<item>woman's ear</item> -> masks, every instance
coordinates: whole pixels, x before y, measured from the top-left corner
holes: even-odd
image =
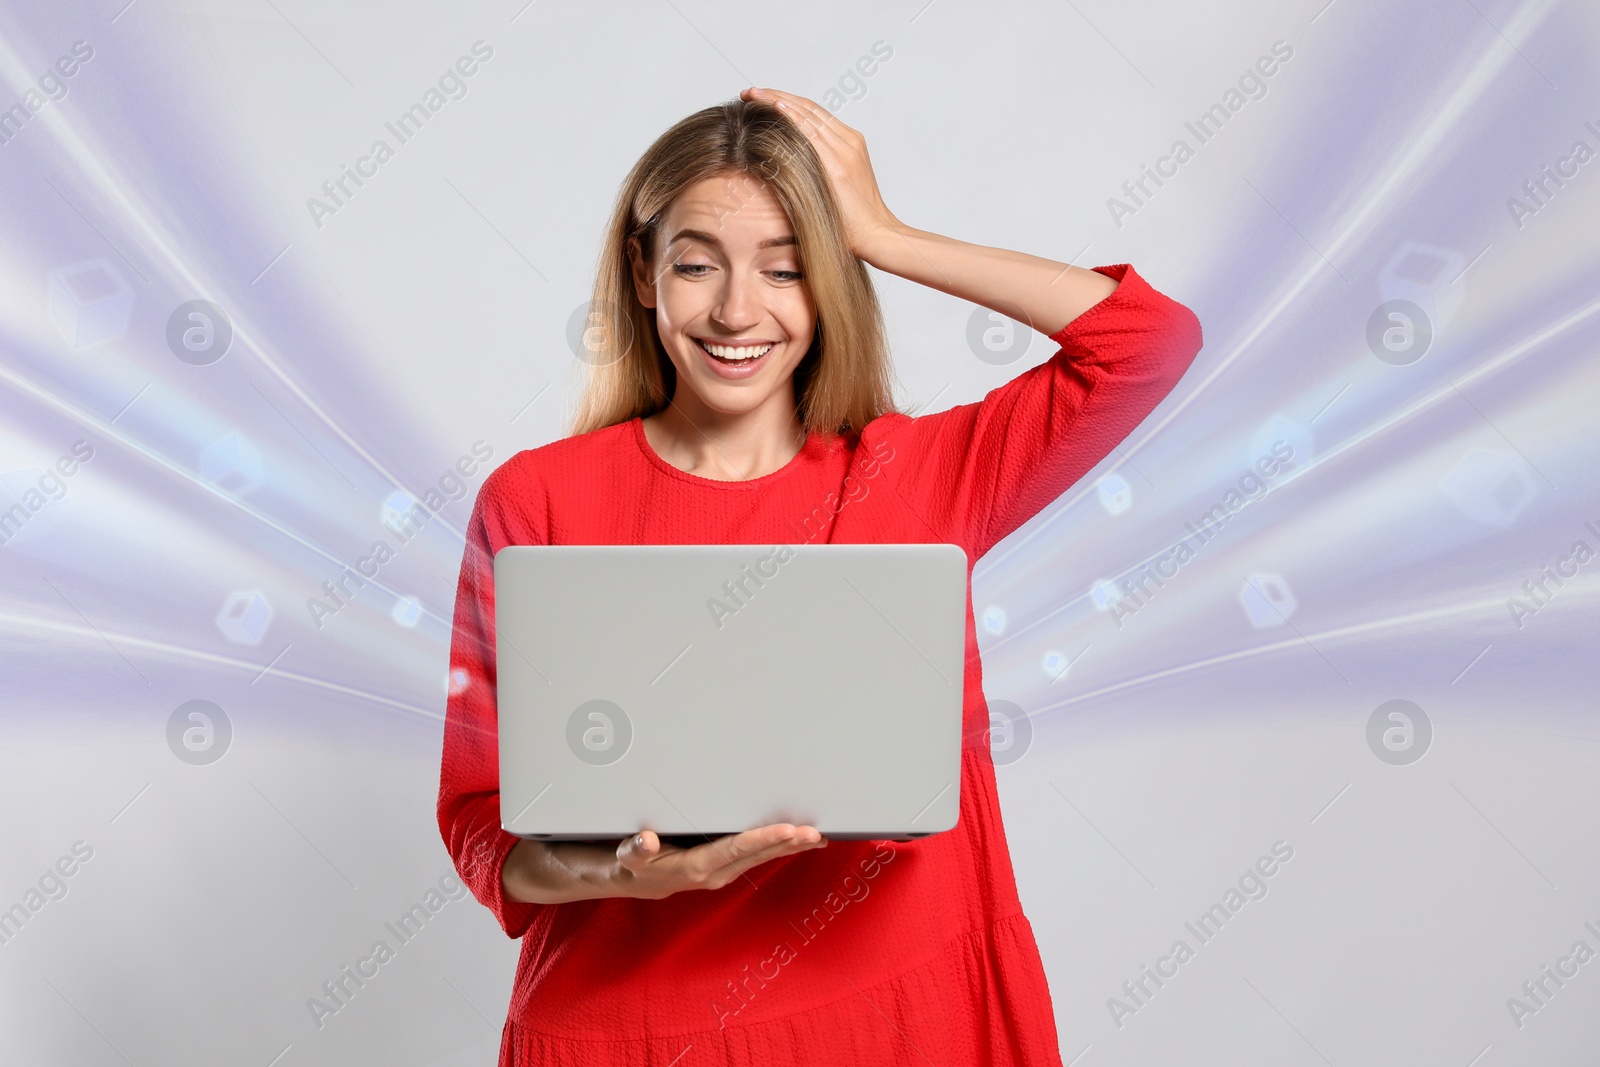
[[[654,280],[651,276],[643,255],[637,235],[627,239],[627,249],[636,296],[642,306],[653,309],[656,305],[656,297]]]

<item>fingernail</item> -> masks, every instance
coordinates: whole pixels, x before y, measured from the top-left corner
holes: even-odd
[[[634,843],[637,847],[644,848],[645,840],[641,834],[635,836]]]

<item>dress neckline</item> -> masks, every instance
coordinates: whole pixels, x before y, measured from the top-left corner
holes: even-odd
[[[784,466],[761,476],[744,480],[725,480],[708,478],[677,468],[659,455],[650,444],[643,429],[643,417],[637,416],[631,420],[633,437],[643,458],[663,473],[682,481],[709,488],[728,490],[744,490],[760,488],[784,477],[805,464],[821,446],[820,435],[815,431],[808,431],[802,447]]]

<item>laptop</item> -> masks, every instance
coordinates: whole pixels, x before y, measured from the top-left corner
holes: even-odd
[[[958,817],[967,568],[965,551],[955,544],[830,544],[812,545],[506,546],[494,558],[502,827],[515,835],[544,840],[620,839],[645,828],[684,844],[777,822],[816,826],[828,838],[908,840],[951,829]]]

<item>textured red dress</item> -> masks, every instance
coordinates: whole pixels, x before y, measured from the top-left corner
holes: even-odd
[[[637,419],[518,453],[485,479],[471,516],[457,595],[438,813],[442,836],[464,882],[522,948],[499,1058],[502,1065],[905,1064],[1060,1064],[1052,1005],[1032,929],[1020,906],[998,802],[970,592],[971,563],[1071,486],[1139,424],[1184,374],[1202,344],[1197,318],[1123,264],[1094,268],[1121,284],[1053,337],[1060,351],[974,403],[919,417],[886,414],[854,438],[813,434],[786,467],[746,482],[715,481],[680,471],[654,453]],[[492,556],[501,546],[523,544],[803,543],[949,542],[967,550],[969,579],[959,823],[948,832],[910,843],[844,841],[759,866],[718,891],[686,891],[658,901],[615,898],[539,906],[506,899],[499,872],[517,838],[500,829]]]

